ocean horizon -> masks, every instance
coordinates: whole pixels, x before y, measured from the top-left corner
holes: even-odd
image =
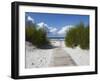
[[[48,37],[48,39],[53,40],[60,40],[61,41],[62,40],[63,42],[64,38],[65,37]]]

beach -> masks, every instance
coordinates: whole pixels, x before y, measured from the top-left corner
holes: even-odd
[[[41,49],[37,48],[30,43],[28,42],[25,43],[25,48],[26,52],[25,57],[25,68],[42,68],[51,67],[70,66],[78,66],[85,65],[89,65],[89,50],[83,50],[78,47],[74,48],[70,48],[65,46],[64,41],[60,40],[62,41],[54,40],[50,40],[51,43],[53,47],[52,49]]]

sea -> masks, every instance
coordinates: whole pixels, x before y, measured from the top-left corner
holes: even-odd
[[[48,39],[53,40],[60,41],[64,41],[64,37],[48,37]]]

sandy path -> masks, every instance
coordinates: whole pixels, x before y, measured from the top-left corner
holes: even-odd
[[[48,67],[63,66],[75,66],[76,64],[71,57],[67,52],[68,51],[65,51],[62,47],[58,47],[51,49],[38,49],[34,47],[34,46],[27,42],[26,43],[26,47],[25,45],[26,49],[25,53],[26,51],[25,58],[26,56],[25,61],[25,68],[37,68]]]
[[[75,66],[76,64],[73,60],[69,55],[69,54],[65,52],[62,48],[55,48],[53,52],[53,60],[51,62],[51,66]]]

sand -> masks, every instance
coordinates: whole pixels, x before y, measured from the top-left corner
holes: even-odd
[[[26,44],[26,54],[25,58],[26,56],[25,63],[25,67],[28,68],[36,68],[34,67],[38,68],[42,67],[40,68],[44,67],[48,67],[52,58],[52,49],[45,49],[47,50],[41,49],[37,49],[37,48],[32,46],[31,44],[31,47],[27,41]]]
[[[89,50],[84,50],[82,49],[78,46],[74,48],[70,48],[65,46],[64,41],[62,41],[62,49],[66,51],[71,57],[78,66],[80,66],[85,65],[83,66],[88,65],[89,65],[90,61],[90,59],[89,56],[90,58]]]
[[[67,47],[62,49],[66,50],[65,51],[69,53],[69,54],[75,62],[76,64],[80,66],[83,65],[89,65],[90,60],[89,62],[90,58],[89,57],[89,50],[83,50],[78,47],[74,48],[69,48]]]
[[[25,61],[25,67],[28,68],[40,68],[49,67],[68,66],[76,66],[85,65],[89,65],[89,50],[83,50],[78,47],[74,48],[74,49],[66,47],[64,44],[64,41],[51,40],[51,44],[55,47],[51,49],[39,49],[35,47],[30,43],[28,42],[26,42],[26,47],[25,45],[26,51],[26,55],[25,53],[26,57],[25,55],[26,58]]]
[[[59,66],[75,66],[76,64],[73,60],[69,55],[69,54],[65,52],[62,48],[58,47],[60,48],[55,48],[53,51],[53,59],[51,63],[53,64],[50,66],[56,66],[54,67]]]

